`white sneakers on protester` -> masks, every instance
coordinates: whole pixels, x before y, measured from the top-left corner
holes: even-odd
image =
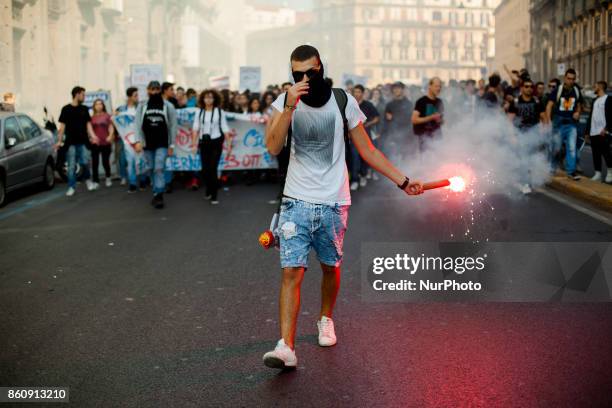
[[[264,364],[268,367],[280,369],[293,368],[297,367],[297,358],[294,350],[285,344],[284,339],[280,339],[277,344],[274,350],[264,354],[263,359]]]
[[[602,175],[600,171],[595,171],[595,173],[591,180],[596,181],[602,181]]]
[[[320,346],[327,347],[335,345],[337,341],[335,333],[334,325],[333,320],[325,316],[320,319],[322,320],[317,321],[318,335],[318,342]]]
[[[294,350],[285,344],[284,339],[281,338],[278,342],[274,350],[264,354],[263,361],[267,367],[280,369],[295,368],[297,365],[297,358]],[[335,345],[337,341],[334,326],[333,320],[325,316],[324,316],[317,322],[318,334],[318,342],[320,346],[327,347]]]
[[[88,179],[87,181],[86,179],[86,186],[88,191],[91,191],[96,189],[97,188],[96,183],[95,183]]]
[[[353,182],[351,182],[350,186],[350,190],[352,191],[356,191],[359,187],[359,183],[355,181]]]
[[[69,197],[74,195],[75,193],[75,189],[71,187],[70,186],[66,192],[66,196],[68,196]]]
[[[107,187],[111,187],[112,185],[112,180],[110,178],[106,178],[105,181],[105,186]]]

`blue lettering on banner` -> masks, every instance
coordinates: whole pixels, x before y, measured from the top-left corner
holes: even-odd
[[[249,147],[261,147],[265,148],[264,138],[262,133],[258,132],[257,129],[252,128],[247,131],[243,139],[244,146]]]

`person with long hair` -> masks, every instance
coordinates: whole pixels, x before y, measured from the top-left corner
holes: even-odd
[[[195,154],[199,146],[202,165],[202,175],[206,185],[206,198],[214,205],[218,204],[218,194],[219,184],[217,171],[222,152],[224,139],[227,138],[229,143],[230,132],[224,111],[221,108],[221,96],[216,90],[208,89],[201,92],[198,99],[198,104],[201,110],[195,115],[193,124],[192,137],[192,143]]]
[[[96,137],[91,142],[92,164],[93,181],[96,189],[99,184],[99,173],[100,155],[102,158],[102,163],[105,173],[105,184],[107,188],[112,186],[111,176],[110,159],[112,144],[114,140],[114,127],[112,123],[111,117],[107,112],[106,107],[102,99],[96,99],[93,104],[93,115],[91,119],[93,129]]]

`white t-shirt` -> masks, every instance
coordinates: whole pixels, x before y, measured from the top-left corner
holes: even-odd
[[[201,109],[197,111],[194,117],[193,130],[197,132],[200,140],[204,134],[209,134],[212,139],[217,139],[221,137],[221,131],[226,134],[231,130],[228,128],[226,117],[224,112],[217,108],[215,108],[211,111],[206,111]],[[219,128],[219,112],[221,112],[221,125]]]
[[[351,201],[348,179],[348,173],[345,160],[345,146],[342,116],[336,101],[333,92],[328,102],[320,108],[313,108],[300,101],[293,113],[292,122],[292,138],[289,164],[284,191],[284,195],[311,203],[333,205],[349,205]],[[352,95],[347,94],[348,98],[346,113],[349,131],[367,119],[361,111],[357,102]],[[277,110],[282,112],[284,107],[285,93],[281,93],[272,105]]]
[[[593,104],[592,111],[592,117],[590,134],[591,136],[600,135],[603,130],[606,126],[605,107],[606,100],[609,95],[604,95],[604,96],[597,98]]]

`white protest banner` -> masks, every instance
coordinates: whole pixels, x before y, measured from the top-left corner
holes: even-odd
[[[83,103],[86,106],[90,109],[93,109],[93,104],[95,100],[100,99],[104,102],[107,112],[112,112],[112,103],[111,92],[107,90],[98,90],[96,91],[87,91],[85,94],[85,99]]]
[[[557,73],[559,76],[563,76],[565,74],[566,68],[566,64],[564,63],[558,63],[557,66]]]
[[[261,89],[261,67],[257,66],[240,66],[240,74],[239,89],[241,93],[248,89],[253,93],[258,93]]]
[[[161,85],[163,77],[163,66],[159,64],[132,64],[130,67],[130,73],[131,85],[138,88],[140,100],[147,100],[147,95],[146,88],[150,81],[159,81]]]
[[[232,146],[224,143],[222,156],[219,166],[219,170],[242,170],[265,169],[273,169],[278,167],[276,158],[268,152],[265,146],[265,125],[259,116],[244,114],[226,113],[229,127],[232,129]]]
[[[135,115],[124,112],[112,117],[113,123],[119,135],[123,141],[123,145],[127,155],[129,164],[131,157],[135,158],[135,165],[136,175],[141,174],[147,171],[149,167],[147,162],[142,152],[138,153],[134,150],[134,145],[137,141],[135,125]]]
[[[194,120],[199,116],[200,108],[184,108],[182,109],[177,109],[177,134],[175,140],[174,154],[166,159],[166,170],[173,171],[197,171],[201,170],[201,162],[199,152],[192,153],[192,129]]]
[[[210,87],[219,90],[225,89],[229,89],[230,85],[230,81],[229,76],[223,75],[225,76],[219,76],[209,77],[209,83]]]

